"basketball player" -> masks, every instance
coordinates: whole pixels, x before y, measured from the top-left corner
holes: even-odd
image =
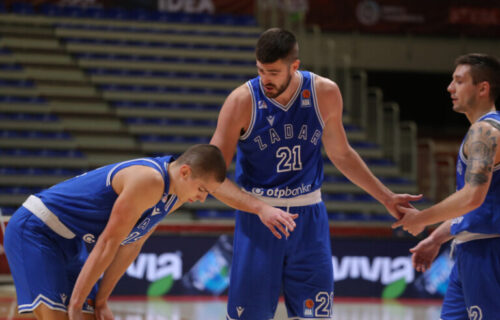
[[[204,201],[208,193],[214,192],[225,178],[226,170],[224,159],[219,149],[212,145],[195,145],[187,150],[176,160],[171,156],[138,159],[105,166],[60,183],[35,195],[31,195],[13,215],[7,226],[4,243],[7,257],[14,280],[20,313],[34,312],[37,319],[49,320],[72,319],[114,319],[106,301],[117,282],[138,254],[145,240],[150,236],[158,222],[185,202]],[[89,256],[84,242],[95,245]],[[98,287],[96,283],[103,274]]]
[[[361,187],[383,204],[394,217],[399,217],[396,204],[407,206],[408,202],[421,198],[416,196],[394,194],[375,178],[363,161],[348,143],[342,122],[342,97],[335,82],[306,71],[299,71],[298,46],[294,35],[286,30],[274,28],[266,31],[259,38],[256,49],[256,63],[259,76],[234,90],[227,98],[220,112],[217,127],[210,143],[219,146],[229,166],[237,148],[236,171],[236,181],[247,195],[227,180],[213,195],[234,207],[243,206],[251,195],[286,211],[298,214],[295,230],[290,236],[280,240],[269,235],[255,216],[244,212],[237,213],[234,240],[234,254],[230,282],[227,319],[268,320],[274,317],[282,284],[289,317],[293,319],[330,319],[332,315],[333,291],[333,271],[328,218],[325,206],[321,198],[320,188],[323,178],[323,162],[321,150],[322,143],[330,160],[352,181]]]
[[[455,62],[456,66],[451,83],[448,87],[451,97],[454,111],[465,114],[471,125],[459,150],[457,165],[457,191],[439,203],[420,212],[413,208],[399,208],[406,215],[392,227],[400,226],[417,236],[426,226],[444,221],[441,225],[415,247],[411,249],[413,263],[418,272],[427,270],[438,253],[442,243],[454,238],[453,244],[456,261],[450,276],[450,280],[443,304],[441,316],[441,320],[477,320],[498,319],[500,312],[498,301],[500,293],[500,150],[497,146],[500,142],[500,112],[496,111],[495,101],[500,94],[500,62],[497,58],[483,54],[469,54],[457,58]]]

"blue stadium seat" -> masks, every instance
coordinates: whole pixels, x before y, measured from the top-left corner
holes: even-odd
[[[198,79],[207,79],[230,80],[234,80],[241,81],[242,83],[248,80],[248,76],[246,76],[235,74],[226,74],[206,73],[184,72],[157,71],[153,70],[137,70],[96,68],[89,68],[85,70],[88,74],[95,75],[114,75],[140,77],[145,76],[149,77],[166,78]],[[88,54],[79,54],[75,56],[82,58],[87,58],[91,56]]]
[[[55,168],[47,168],[25,167],[20,168],[14,167],[2,167],[0,170],[0,174],[7,175],[43,175],[66,176],[76,176],[81,174],[85,172],[85,170],[79,169]]]
[[[85,158],[84,154],[78,150],[63,150],[41,149],[30,149],[14,148],[12,149],[0,149],[0,156],[8,157],[9,156],[13,156],[20,157],[18,156],[35,157],[57,157],[80,158]]]
[[[35,13],[33,5],[29,2],[14,2],[11,7],[11,11],[14,13],[19,14],[27,14],[25,15],[33,14]]]
[[[17,121],[15,120],[24,121],[28,120],[33,121],[38,121],[49,122],[58,121],[59,119],[58,115],[52,114],[48,114],[42,113],[42,114],[20,113],[12,113],[4,114],[0,113],[0,120],[10,120]]]
[[[43,190],[43,188],[35,188],[37,187],[32,188],[19,186],[15,186],[13,187],[0,187],[0,194],[27,194],[25,195],[33,194],[37,193]]]
[[[0,87],[14,87],[23,88],[34,87],[34,85],[33,81],[29,80],[8,80],[0,79]]]
[[[18,96],[0,95],[0,102],[7,103],[24,103],[41,104],[45,104],[46,102],[45,98],[41,97],[22,97]]]
[[[126,124],[139,124],[156,125],[160,125],[165,126],[172,125],[191,126],[189,127],[198,126],[211,126],[215,127],[216,123],[216,119],[212,120],[208,119],[207,120],[203,119],[182,119],[176,118],[172,119],[166,118],[156,118],[130,117],[125,119]]]
[[[115,107],[121,107],[128,108],[126,107],[139,108],[149,108],[147,109],[156,108],[160,108],[180,110],[219,110],[221,105],[216,104],[212,104],[192,103],[194,104],[160,102],[156,102],[142,101],[138,102],[126,101],[115,101],[111,104]]]
[[[208,143],[210,139],[209,137],[191,136],[183,136],[161,135],[154,135],[150,134],[152,135],[141,135],[138,137],[140,141],[145,142],[158,142],[181,143],[187,143],[191,144],[204,143]]]
[[[19,138],[42,139],[50,139],[67,140],[71,139],[71,135],[66,132],[50,132],[31,130],[18,131],[14,130],[0,130],[0,137],[7,138]]]

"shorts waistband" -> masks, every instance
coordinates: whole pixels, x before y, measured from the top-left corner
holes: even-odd
[[[475,240],[484,239],[495,238],[500,237],[500,234],[487,234],[475,233],[471,233],[467,231],[462,231],[455,236],[454,239],[455,244],[459,244]]]
[[[295,197],[291,198],[276,198],[263,196],[244,190],[243,191],[253,196],[274,207],[295,207],[306,206],[316,204],[322,202],[321,192],[320,189],[315,190],[315,191]]]
[[[71,239],[76,236],[69,228],[65,226],[53,212],[45,206],[41,199],[31,194],[27,199],[22,205],[41,220],[51,229],[56,233],[62,237],[67,239]]]

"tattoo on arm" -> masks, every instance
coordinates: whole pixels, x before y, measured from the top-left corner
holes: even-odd
[[[470,129],[467,135],[467,140],[466,142],[468,151],[467,164],[467,169],[465,175],[465,181],[473,186],[481,185],[487,183],[492,171],[497,145],[497,135],[488,128],[480,127],[476,129]]]

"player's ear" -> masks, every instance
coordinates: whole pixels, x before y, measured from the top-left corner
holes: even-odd
[[[485,81],[478,83],[479,89],[480,96],[481,95],[485,95],[489,96],[490,90],[490,86],[489,82]]]
[[[186,164],[182,164],[184,165],[181,165],[180,170],[179,168],[180,175],[183,179],[187,179],[192,175],[192,171],[190,166]]]
[[[297,59],[296,60],[292,62],[292,72],[294,72],[298,70],[300,66],[300,61],[301,60]]]

